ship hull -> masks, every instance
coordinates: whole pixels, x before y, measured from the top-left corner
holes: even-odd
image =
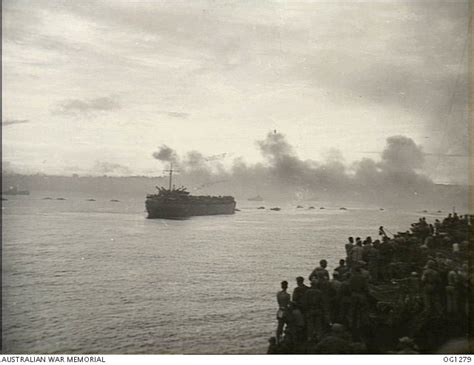
[[[148,214],[147,218],[152,219],[162,218],[163,219],[169,219],[184,218],[194,216],[216,215],[231,214],[235,214],[236,201],[214,202],[188,202],[184,201],[180,202],[169,202],[151,199],[146,199],[146,207]]]

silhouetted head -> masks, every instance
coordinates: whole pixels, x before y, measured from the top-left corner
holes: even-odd
[[[288,282],[286,281],[282,281],[281,283],[281,287],[284,291],[285,290],[288,288]]]
[[[340,259],[339,261],[339,265],[342,266],[346,265],[345,264],[345,260],[344,259]]]
[[[327,261],[323,259],[323,260],[320,261],[320,265],[322,268],[326,268],[327,266]]]
[[[399,339],[399,345],[402,349],[406,349],[410,348],[411,349],[418,350],[418,348],[413,339],[408,337],[403,337]]]
[[[359,242],[361,242],[361,238],[359,237],[356,238],[356,243]]]
[[[348,239],[349,243],[354,243],[354,238],[353,237],[349,237]]]
[[[336,335],[336,336],[340,335],[344,335],[346,331],[345,326],[339,323],[333,323],[331,327],[331,331],[332,335]]]
[[[300,276],[299,275],[296,279],[296,281],[298,285],[302,285],[304,282],[304,278]]]

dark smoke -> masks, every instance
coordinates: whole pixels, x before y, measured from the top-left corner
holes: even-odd
[[[271,133],[267,134],[266,139],[256,142],[264,160],[262,163],[248,164],[241,159],[235,159],[230,169],[225,169],[221,163],[207,160],[204,155],[197,151],[188,152],[183,158],[179,158],[172,149],[164,145],[152,155],[161,161],[176,162],[180,172],[177,178],[179,182],[197,190],[204,188],[209,194],[227,193],[242,197],[247,197],[259,194],[269,199],[287,200],[292,199],[355,199],[370,200],[412,198],[423,191],[429,191],[434,183],[418,171],[423,167],[424,159],[422,149],[410,138],[403,136],[388,137],[386,146],[382,153],[380,161],[365,158],[349,166],[345,164],[340,151],[332,150],[323,161],[303,160],[298,157],[292,145],[288,143],[283,133]]]
[[[171,148],[166,145],[162,145],[159,149],[159,150],[153,153],[152,156],[156,159],[165,162],[177,162],[177,155],[175,151]]]
[[[424,156],[421,147],[416,145],[412,139],[404,136],[392,136],[387,139],[387,145],[382,154],[382,160],[381,164],[387,169],[401,171],[413,171],[422,167],[424,162]]]
[[[356,164],[354,180],[360,190],[364,191],[371,190],[388,195],[402,196],[403,195],[415,195],[424,190],[429,189],[434,185],[430,179],[419,172],[424,163],[424,156],[421,146],[416,145],[412,139],[404,136],[392,136],[387,139],[387,144],[382,153],[380,162],[376,162],[371,159],[364,159]]]

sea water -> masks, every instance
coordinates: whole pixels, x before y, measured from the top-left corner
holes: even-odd
[[[144,198],[127,198],[113,203],[108,196],[94,197],[96,201],[86,201],[91,196],[38,192],[30,196],[10,196],[3,202],[2,269],[3,300],[2,305],[3,326],[2,331],[3,352],[12,353],[217,354],[257,354],[266,352],[267,340],[276,330],[276,295],[282,280],[288,280],[292,292],[296,275],[307,277],[323,258],[328,260],[330,272],[345,255],[344,246],[348,236],[378,238],[378,227],[382,225],[390,232],[404,231],[422,215],[431,221],[445,214],[351,206],[346,211],[327,203],[324,210],[316,202],[297,202],[305,208],[296,208],[296,204],[280,205],[282,211],[271,211],[267,202],[237,202],[241,211],[233,215],[195,217],[184,220],[148,220],[144,211]],[[265,209],[255,209],[261,205],[267,205]],[[54,200],[42,200],[49,195]]]

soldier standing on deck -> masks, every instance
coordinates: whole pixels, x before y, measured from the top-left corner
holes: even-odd
[[[436,271],[436,264],[433,260],[429,260],[426,266],[421,279],[423,286],[424,309],[425,313],[430,315],[434,314],[438,314],[440,309],[439,296],[440,283],[441,281],[438,271]]]
[[[320,266],[314,269],[310,275],[309,276],[309,280],[312,281],[314,277],[315,279],[319,281],[323,280],[328,281],[330,279],[328,270],[326,269],[327,265],[327,261],[323,259],[323,260],[320,261]]]
[[[368,286],[367,279],[362,275],[360,267],[356,266],[354,270],[353,274],[349,280],[349,285],[351,293],[351,328],[353,336],[353,341],[360,341],[361,329],[366,321]]]
[[[309,288],[309,287],[304,284],[304,278],[300,276],[296,278],[297,287],[293,290],[293,294],[292,299],[298,306],[301,310],[302,306],[302,301],[304,294]]]
[[[348,239],[348,243],[345,244],[346,258],[347,265],[350,267],[351,265],[351,253],[352,249],[354,246],[354,239],[353,237],[349,237]]]
[[[281,336],[283,332],[284,325],[285,325],[288,313],[288,306],[290,302],[291,298],[290,299],[290,294],[287,293],[288,283],[287,281],[282,281],[281,286],[282,290],[277,293],[277,300],[279,308],[277,312],[277,318],[278,324],[276,334],[276,340],[279,345],[281,340]]]
[[[323,297],[322,293],[318,288],[318,282],[315,278],[311,283],[311,287],[306,291],[303,298],[304,308],[305,320],[307,327],[307,337],[308,341],[312,341],[317,342],[321,338],[323,330],[324,307],[323,302]]]

